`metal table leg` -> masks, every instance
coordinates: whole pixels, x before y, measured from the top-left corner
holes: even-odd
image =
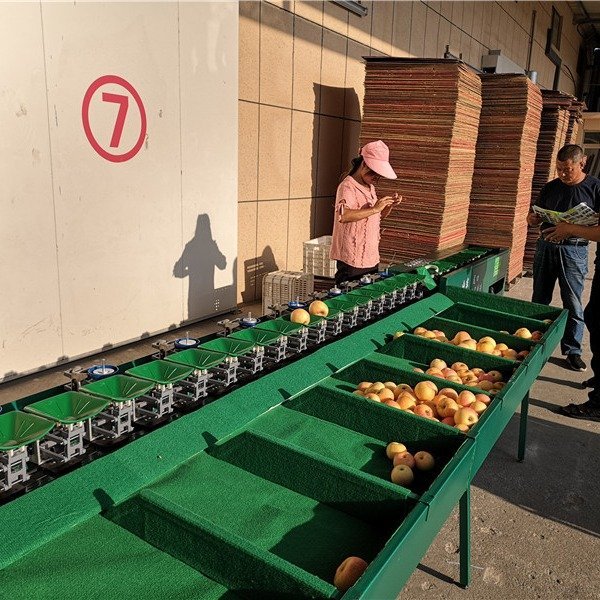
[[[459,538],[460,560],[460,578],[459,583],[462,588],[467,588],[471,580],[471,563],[470,532],[470,487],[469,485],[460,500],[459,509]]]

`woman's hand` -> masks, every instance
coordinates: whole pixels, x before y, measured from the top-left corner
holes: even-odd
[[[374,204],[373,208],[377,210],[377,212],[381,212],[387,207],[392,205],[395,199],[391,196],[384,196],[386,197],[379,198],[375,204]]]
[[[538,226],[542,223],[542,219],[539,215],[532,211],[528,213],[527,218],[527,222],[529,226]]]

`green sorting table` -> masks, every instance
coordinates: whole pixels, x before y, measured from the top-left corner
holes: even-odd
[[[55,572],[62,548],[84,548],[84,539],[104,540],[101,556],[116,555],[124,543],[136,549],[131,559],[141,560],[151,546],[155,555],[132,565],[137,599],[156,598],[156,587],[147,567],[172,564],[193,566],[204,582],[200,597],[191,588],[187,597],[213,598],[247,596],[278,600],[291,594],[314,598],[375,599],[396,597],[457,501],[460,505],[460,582],[469,582],[469,523],[470,481],[540,371],[547,346],[557,340],[566,317],[560,310],[525,360],[518,362],[420,338],[408,332],[452,306],[454,299],[436,293],[224,395],[217,400],[44,487],[0,507],[5,543],[0,550],[0,588],[11,598],[35,597],[36,584],[59,584],[63,600],[80,599],[80,577]],[[498,369],[508,381],[467,435],[453,428],[352,394],[356,382],[369,378],[413,383],[434,378],[414,371],[415,365],[422,365],[439,356]],[[385,446],[390,440],[404,441],[411,450],[428,449],[436,457],[436,468],[409,488],[389,482]],[[342,597],[331,585],[334,567],[347,555],[361,551],[371,562],[363,577]],[[196,575],[184,569],[177,580],[171,579],[171,597],[185,597],[190,576],[196,582]],[[215,340],[221,350],[244,351],[228,338]],[[478,297],[462,296],[461,303],[482,305]],[[455,390],[469,389],[462,384],[444,383]],[[32,565],[39,565],[35,581],[30,576]],[[391,342],[390,335],[397,331],[407,332]],[[489,308],[510,313],[498,304]]]

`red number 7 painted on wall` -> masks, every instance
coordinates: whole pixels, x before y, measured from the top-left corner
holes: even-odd
[[[123,95],[103,92],[102,95],[102,100],[106,102],[110,102],[119,104],[119,109],[110,143],[110,147],[115,148],[119,146],[122,133],[127,112],[129,99],[127,95]]]

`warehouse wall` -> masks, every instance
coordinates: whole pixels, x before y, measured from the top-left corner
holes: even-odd
[[[0,140],[0,282],[0,380],[174,327],[187,319],[195,319],[231,309],[236,304],[237,194],[238,5],[234,2],[142,2],[128,3],[0,2],[0,110],[2,129]]]
[[[330,2],[280,1],[240,2],[239,91],[239,190],[238,301],[251,301],[261,296],[261,275],[274,269],[302,270],[302,242],[331,232],[333,198],[340,174],[357,151],[364,90],[364,65],[361,56],[441,57],[449,44],[451,52],[479,69],[482,55],[497,48],[512,61],[526,68],[533,10],[538,14],[529,69],[537,71],[541,88],[553,88],[554,66],[543,54],[553,5],[564,18],[561,51],[563,62],[558,89],[574,94],[577,58],[580,39],[572,22],[572,13],[567,2],[362,2],[370,11],[363,19]]]

